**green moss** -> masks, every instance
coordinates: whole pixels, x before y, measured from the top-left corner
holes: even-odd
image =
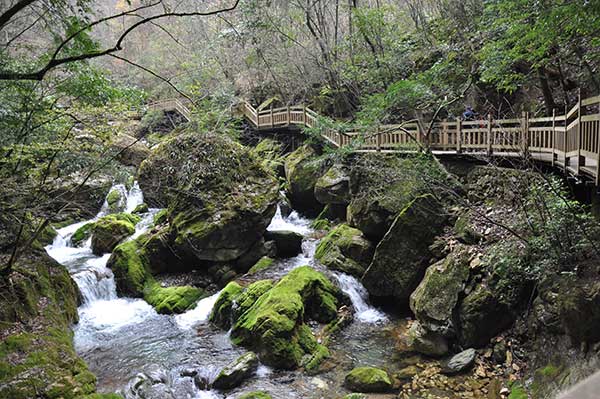
[[[147,204],[144,203],[137,205],[136,208],[135,208],[132,213],[135,214],[140,214],[147,213],[149,210],[149,208]]]
[[[253,283],[249,286],[235,299],[236,305],[236,314],[240,315],[244,313],[253,306],[256,301],[263,295],[272,288],[274,284],[271,280],[262,280]]]
[[[76,230],[74,234],[71,237],[71,243],[76,246],[80,245],[80,244],[88,239],[91,235],[92,228],[94,225],[94,223],[87,223],[82,226]]]
[[[367,399],[367,397],[365,394],[359,393],[352,393],[345,396],[344,395],[344,399]]]
[[[518,383],[514,383],[511,387],[511,390],[508,399],[528,399],[529,397],[526,390],[525,389],[522,385]]]
[[[330,231],[320,242],[315,253],[315,258],[322,264],[330,269],[337,270],[356,276],[361,276],[364,272],[366,267],[370,261],[373,249],[371,244],[364,238],[361,231],[342,223]]]
[[[146,282],[150,275],[147,269],[145,256],[137,241],[129,241],[117,246],[108,262],[108,266],[113,272],[117,283],[117,287],[121,294],[139,297],[143,297],[144,287]]]
[[[201,289],[189,286],[163,287],[152,279],[146,282],[144,289],[144,299],[155,308],[158,313],[163,314],[167,314],[182,313],[194,306],[198,300],[205,296],[205,292]]]
[[[251,275],[267,269],[273,265],[274,261],[274,259],[266,256],[262,258],[253,266],[251,268],[247,273]]]
[[[345,378],[345,384],[349,389],[360,392],[384,392],[388,390],[393,386],[391,380],[386,371],[372,367],[359,367],[352,370]]]
[[[164,223],[168,220],[168,211],[167,209],[163,209],[156,213],[153,220],[154,225],[160,225]]]
[[[115,248],[118,243],[135,232],[135,225],[141,220],[139,216],[125,213],[113,214],[101,218],[92,225],[92,249],[95,255],[99,255],[110,252]]]
[[[318,343],[315,349],[314,349],[310,358],[304,366],[305,371],[310,374],[315,374],[319,372],[319,369],[323,361],[329,357],[330,357],[330,353],[326,346],[319,344]]]
[[[542,376],[546,378],[551,378],[551,379],[555,378],[560,374],[561,370],[561,368],[556,366],[552,364],[548,364],[548,365],[544,367],[537,370],[536,373],[538,373]]]
[[[261,353],[261,359],[268,364],[283,368],[294,368],[299,366],[304,355],[317,349],[316,342],[310,331],[302,323],[306,318],[311,318],[320,322],[326,323],[336,318],[338,301],[341,293],[325,276],[308,266],[304,266],[293,270],[271,289],[267,290],[246,310],[239,317],[234,324],[231,336],[234,343],[255,348]],[[261,291],[268,287],[268,283],[261,282]],[[255,289],[259,291],[258,284]]]
[[[224,329],[228,329],[231,325],[232,315],[232,309],[233,303],[244,289],[237,282],[233,281],[233,282],[228,283],[222,291],[214,305],[209,317],[209,321]]]
[[[109,192],[109,193],[106,198],[106,200],[109,206],[109,208],[113,209],[114,207],[118,205],[122,198],[120,190],[114,189]]]
[[[252,392],[246,393],[238,397],[240,398],[237,399],[273,399],[270,395],[265,392],[261,391],[254,391]]]

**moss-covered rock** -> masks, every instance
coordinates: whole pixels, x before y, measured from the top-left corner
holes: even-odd
[[[248,274],[255,274],[269,268],[273,265],[274,261],[274,259],[265,256],[260,259],[254,266],[252,266],[248,272]]]
[[[342,164],[334,164],[326,173],[319,178],[315,184],[315,198],[322,204],[348,205],[350,201],[350,187],[349,189],[350,177],[348,167]]]
[[[278,195],[278,185],[273,175],[265,170],[255,157],[251,156],[248,149],[222,135],[205,134],[192,132],[182,134],[162,143],[140,167],[139,181],[149,205],[168,208],[169,234],[169,245],[180,259],[187,259],[191,261],[182,264],[193,264],[197,261],[220,262],[233,262],[252,249],[261,239],[275,212]]]
[[[231,282],[225,286],[214,305],[209,317],[209,321],[224,329],[229,329],[232,321],[232,309],[235,299],[239,296],[243,289],[237,282]]]
[[[106,197],[106,202],[108,209],[110,213],[115,213],[124,212],[126,205],[126,192],[124,186],[116,186],[110,190]]]
[[[146,282],[144,289],[144,300],[154,307],[158,313],[165,314],[169,314],[182,313],[188,310],[194,306],[198,300],[205,296],[205,292],[199,288],[188,286],[181,286],[163,287],[156,281],[151,280]]]
[[[285,177],[283,157],[283,144],[277,141],[269,138],[265,138],[258,143],[251,151],[266,169],[271,170],[276,176]]]
[[[91,230],[92,236],[92,250],[94,254],[99,255],[112,252],[117,245],[126,238],[135,233],[135,226],[140,220],[139,216],[125,213],[113,214],[101,218],[97,221],[93,223]]]
[[[336,318],[338,306],[342,303],[343,294],[325,276],[308,266],[303,266],[292,271],[273,287],[258,295],[268,287],[268,283],[262,283],[262,286],[249,287],[248,294],[254,287],[254,293],[246,298],[239,297],[239,306],[244,310],[235,321],[231,335],[233,342],[256,350],[264,363],[280,368],[292,369],[301,365],[304,355],[314,355],[320,348],[313,334],[303,321],[311,319],[324,323],[330,322]]]
[[[113,272],[117,286],[117,290],[120,295],[135,297],[142,297],[144,292],[144,286],[150,275],[147,266],[146,256],[137,239],[123,243],[117,246],[108,261],[107,265]]]
[[[466,244],[476,244],[484,237],[471,225],[469,214],[459,216],[456,221],[454,226],[454,230],[458,239],[462,242]]]
[[[401,304],[407,303],[410,295],[420,282],[431,257],[429,247],[438,233],[440,233],[444,223],[444,218],[441,205],[429,195],[424,195],[418,197],[409,203],[397,216],[389,230],[376,248],[373,260],[363,276],[363,283],[371,295],[383,297],[394,297]]]
[[[3,290],[0,296],[0,335],[3,339],[0,343],[0,397],[20,399],[40,397],[74,399],[95,392],[96,377],[88,370],[84,361],[77,356],[72,343],[72,332],[69,325],[77,321],[78,291],[66,268],[57,263],[42,252],[34,251],[20,258],[10,274],[10,289]]]
[[[363,275],[366,268],[371,261],[374,250],[372,243],[364,237],[361,231],[345,224],[341,224],[336,227],[327,234],[320,242],[315,253],[315,258],[326,267],[359,277]]]
[[[136,208],[135,208],[132,213],[135,214],[143,214],[148,212],[149,210],[149,208],[147,204],[144,203],[137,205]]]
[[[237,359],[233,362],[222,369],[212,383],[213,388],[224,390],[229,390],[241,385],[243,381],[253,376],[258,368],[259,362],[258,358],[253,352],[248,352]]]
[[[452,316],[469,275],[469,258],[466,250],[459,247],[446,258],[431,266],[427,270],[425,276],[419,285],[410,296],[410,307],[416,317],[425,328],[447,335],[455,330],[452,320]]]
[[[372,367],[359,367],[352,370],[345,378],[345,385],[348,389],[359,392],[368,393],[384,392],[389,391],[392,387],[392,382],[388,374],[383,370]]]
[[[268,393],[261,391],[252,391],[254,392],[249,392],[244,394],[238,397],[240,398],[237,399],[272,399],[272,398]]]
[[[322,157],[309,145],[304,145],[288,155],[285,160],[285,172],[287,184],[287,194],[294,208],[304,211],[313,212],[318,212],[322,207],[315,197],[315,186],[317,181],[326,170],[326,163]]]
[[[576,282],[574,278],[566,278],[561,283],[561,287],[558,299],[558,305],[561,322],[564,330],[575,343],[587,342],[590,343],[600,341],[600,283],[596,278],[580,279]]]
[[[86,223],[75,231],[71,237],[71,244],[75,246],[80,246],[91,237],[92,230],[94,223]]]

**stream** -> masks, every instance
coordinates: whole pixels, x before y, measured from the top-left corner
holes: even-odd
[[[152,391],[153,398],[236,398],[246,391],[265,390],[275,398],[321,398],[343,393],[342,385],[344,376],[352,367],[361,365],[384,366],[396,341],[390,333],[397,321],[367,303],[367,291],[358,280],[351,276],[325,269],[313,259],[318,239],[310,227],[311,221],[302,217],[295,211],[284,217],[279,207],[268,230],[292,230],[304,235],[302,253],[293,258],[277,260],[272,267],[251,276],[243,276],[239,280],[247,283],[268,278],[277,280],[294,268],[307,264],[323,272],[349,296],[355,309],[354,321],[334,337],[329,346],[333,357],[327,362],[333,365],[314,378],[298,371],[277,371],[261,365],[255,377],[245,382],[241,387],[225,393],[199,389],[190,375],[192,369],[200,377],[212,381],[223,367],[248,350],[230,344],[228,333],[213,327],[207,321],[219,293],[200,300],[196,307],[180,315],[160,315],[142,299],[118,298],[113,273],[106,267],[110,254],[96,256],[92,254],[90,239],[82,247],[73,247],[70,242],[71,235],[81,226],[107,214],[106,201],[96,218],[61,228],[53,243],[45,249],[56,260],[66,266],[81,291],[83,302],[79,308],[79,323],[74,326],[74,341],[77,352],[88,364],[91,371],[98,376],[98,392],[119,392],[129,399],[142,398],[134,392],[144,378],[162,382],[157,385],[163,392]],[[123,185],[114,186],[126,197],[125,211],[130,212],[143,202],[143,194],[136,183],[128,192]],[[151,209],[137,226],[133,239],[150,228],[157,209]]]

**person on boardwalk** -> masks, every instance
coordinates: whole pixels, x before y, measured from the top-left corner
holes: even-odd
[[[466,121],[473,120],[476,118],[477,114],[472,108],[471,106],[467,106],[465,112],[463,112],[462,116],[463,118],[462,119]]]

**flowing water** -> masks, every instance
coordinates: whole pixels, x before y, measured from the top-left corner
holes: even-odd
[[[47,247],[48,253],[67,267],[82,293],[83,302],[79,309],[80,321],[74,328],[74,339],[76,350],[87,362],[90,368],[98,377],[99,392],[121,392],[127,399],[140,398],[136,392],[141,380],[140,373],[161,384],[153,385],[152,398],[235,398],[245,391],[266,390],[275,398],[311,398],[330,397],[343,391],[341,387],[344,373],[354,366],[361,365],[381,366],[394,342],[390,334],[391,322],[386,315],[368,304],[366,291],[357,279],[347,275],[326,270],[313,259],[318,240],[310,228],[311,221],[294,212],[284,218],[279,208],[268,230],[292,230],[305,235],[302,253],[295,257],[276,261],[274,266],[255,275],[242,277],[241,281],[249,283],[264,278],[280,278],[296,267],[310,265],[328,274],[351,299],[355,312],[355,321],[332,340],[330,345],[333,355],[330,363],[339,365],[315,378],[299,372],[277,371],[261,365],[255,377],[239,388],[226,393],[199,389],[190,374],[196,374],[196,380],[213,380],[221,368],[246,351],[232,345],[227,332],[218,330],[206,322],[219,293],[200,300],[194,308],[183,314],[174,316],[160,315],[142,299],[118,298],[113,273],[106,267],[110,254],[96,256],[92,254],[90,239],[81,247],[72,247],[69,237],[88,220],[61,229],[53,244]],[[123,194],[125,210],[130,212],[143,202],[143,195],[136,183],[128,192],[123,185],[114,186]],[[133,239],[151,227],[153,216],[159,210],[150,210],[137,225]],[[101,210],[94,220],[108,213],[106,201]],[[157,392],[158,387],[164,391]]]

